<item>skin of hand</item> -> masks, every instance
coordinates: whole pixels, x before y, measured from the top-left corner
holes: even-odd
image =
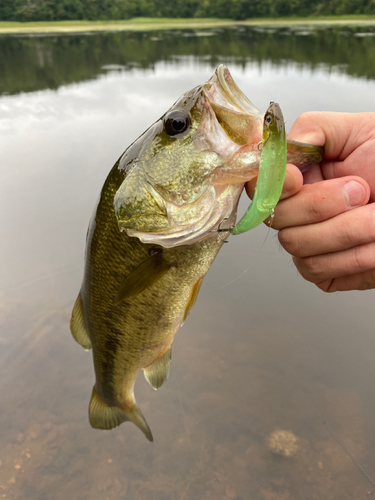
[[[303,175],[294,165],[287,165],[287,171],[281,200],[276,207],[272,227],[279,230],[279,240],[284,249],[292,255],[294,263],[302,276],[326,292],[370,289],[375,287],[375,113],[357,113],[309,112],[301,115],[293,125],[288,137],[295,140],[325,146],[325,157],[322,163],[313,167]],[[250,197],[254,191],[255,181],[245,186]]]

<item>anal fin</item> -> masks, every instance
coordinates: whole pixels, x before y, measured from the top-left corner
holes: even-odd
[[[164,275],[173,266],[166,262],[163,258],[162,252],[157,252],[137,266],[125,279],[118,292],[116,299],[116,304],[127,298],[137,295],[145,290],[161,279]]]
[[[83,310],[83,306],[81,298],[79,294],[74,305],[71,318],[70,325],[71,332],[73,336],[77,343],[81,345],[85,350],[91,350],[91,342],[88,336],[84,320]]]
[[[143,369],[145,378],[149,383],[155,390],[159,389],[167,379],[169,374],[171,357],[172,351],[172,346],[170,346],[164,353],[162,356],[157,359],[152,363]]]
[[[114,406],[109,406],[98,397],[94,386],[89,407],[89,420],[92,427],[97,429],[108,430],[115,428],[125,421],[131,421],[143,432],[148,440],[152,442],[153,438],[151,431],[141,411],[136,405],[135,400],[131,407],[127,409]]]

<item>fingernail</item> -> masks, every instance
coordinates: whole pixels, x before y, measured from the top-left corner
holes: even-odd
[[[344,187],[344,192],[348,205],[351,207],[361,206],[364,201],[365,197],[365,190],[362,184],[355,181],[351,181],[346,183]]]

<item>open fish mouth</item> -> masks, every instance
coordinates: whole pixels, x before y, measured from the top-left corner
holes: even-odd
[[[190,142],[184,142],[184,136],[179,136],[175,146],[180,148],[182,158],[190,158],[190,160],[180,160],[192,173],[188,176],[181,172],[182,184],[172,187],[165,181],[166,188],[162,192],[159,185],[155,188],[159,197],[164,198],[164,204],[148,198],[144,202],[143,213],[128,220],[121,216],[120,228],[126,228],[127,235],[138,238],[144,244],[156,244],[166,248],[184,245],[190,245],[204,238],[225,219],[231,225],[235,220],[237,203],[245,182],[256,175],[259,163],[259,152],[256,146],[261,139],[263,124],[263,116],[238,87],[225,65],[220,65],[210,79],[203,85],[186,94],[174,105],[175,110],[181,108],[190,114],[191,123],[194,123],[195,105],[198,111],[197,128],[192,130]],[[115,203],[117,216],[122,214],[121,208],[125,198],[132,200],[132,188],[128,178],[116,193]],[[191,198],[189,202],[174,201],[173,189],[176,191],[189,188]],[[165,207],[166,213],[159,224],[159,218],[152,216],[152,210],[159,213],[161,206]],[[125,213],[134,211],[134,201],[126,205]],[[148,183],[153,182],[156,176],[149,173],[146,179]],[[150,215],[144,216],[146,204],[152,208]],[[176,173],[171,169],[172,180],[176,179]],[[151,189],[145,186],[140,196]],[[123,190],[130,195],[126,197],[121,194]],[[159,155],[165,154],[157,148]],[[142,175],[142,171],[138,169],[138,175]],[[193,105],[187,104],[190,98]],[[160,178],[160,171],[155,172]],[[129,222],[134,222],[133,228]]]
[[[239,88],[233,79],[228,68],[222,63],[216,70],[214,74],[203,87],[206,96],[220,124],[230,139],[238,145],[244,145],[256,141],[261,138],[262,122],[263,115],[251,102]]]

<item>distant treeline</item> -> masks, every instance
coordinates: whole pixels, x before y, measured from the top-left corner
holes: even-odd
[[[227,18],[241,20],[258,17],[308,16],[327,15],[362,14],[375,14],[375,0],[0,0],[0,21],[42,21],[65,20],[111,20],[130,19],[135,17],[176,18]]]

